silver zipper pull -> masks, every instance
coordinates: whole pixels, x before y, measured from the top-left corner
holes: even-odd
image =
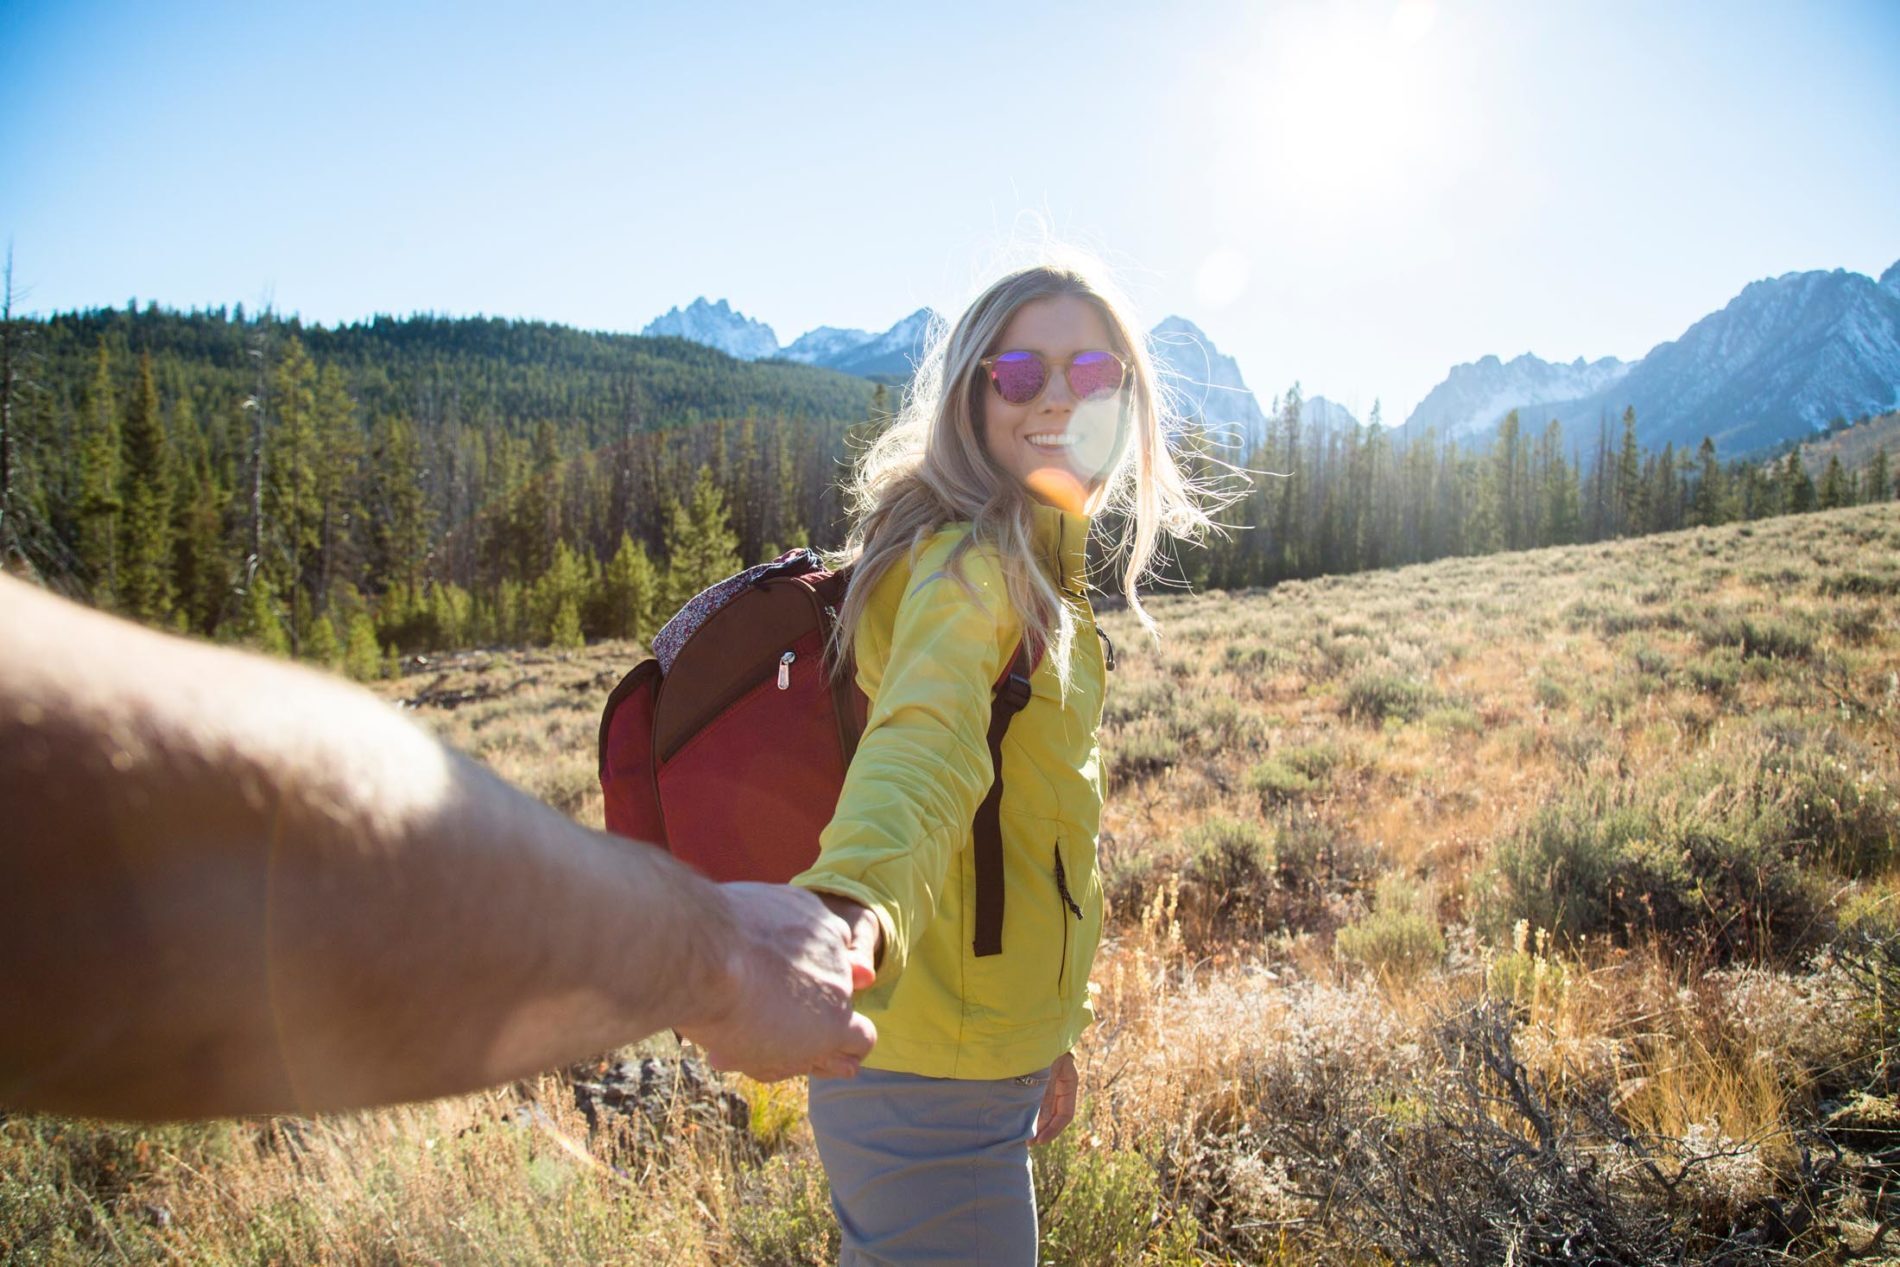
[[[778,669],[777,684],[778,689],[783,690],[789,689],[790,683],[790,667],[797,657],[793,651],[786,651],[780,658]]]

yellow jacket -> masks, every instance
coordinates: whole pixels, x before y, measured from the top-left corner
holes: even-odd
[[[1003,744],[1004,790],[1000,819],[1004,855],[1005,899],[1001,955],[974,957],[973,816],[993,781],[987,738],[992,692],[1021,635],[993,548],[973,547],[960,563],[975,597],[944,571],[951,550],[971,532],[968,523],[946,526],[907,565],[900,561],[878,582],[854,637],[857,681],[871,701],[867,724],[816,862],[792,883],[856,899],[875,911],[885,938],[877,982],[858,1002],[880,1032],[867,1066],[939,1077],[986,1079],[1018,1076],[1040,1069],[1071,1047],[1091,1018],[1086,982],[1102,929],[1102,899],[1095,858],[1102,799],[1102,766],[1097,738],[1105,684],[1104,656],[1081,582],[1088,518],[1038,504],[1035,511],[1036,542],[1077,619],[1071,686],[1065,699],[1047,655],[1032,676],[1032,699],[1012,721]]]

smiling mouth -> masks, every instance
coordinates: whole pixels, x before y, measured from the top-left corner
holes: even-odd
[[[1055,450],[1071,448],[1075,445],[1077,438],[1072,432],[1040,433],[1027,436],[1025,441],[1036,448]]]

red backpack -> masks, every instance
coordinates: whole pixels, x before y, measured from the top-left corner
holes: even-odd
[[[629,671],[606,700],[599,732],[599,770],[609,831],[659,845],[716,881],[785,881],[811,866],[842,789],[845,773],[865,723],[868,701],[850,673],[830,677],[823,654],[850,579],[850,567],[829,571],[814,551],[798,549],[727,579],[695,596],[653,639],[654,656]],[[1011,719],[1028,701],[1035,658],[1021,642],[994,690],[988,739],[995,780],[973,823],[977,880],[976,954],[1000,954],[1003,900],[1001,838],[998,817],[1002,792],[1001,742]]]

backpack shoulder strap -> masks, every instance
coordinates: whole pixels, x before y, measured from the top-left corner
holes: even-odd
[[[974,954],[980,957],[1000,954],[1005,899],[1003,853],[1000,826],[1000,805],[1003,792],[1002,741],[1013,718],[1026,706],[1031,696],[1030,677],[1041,658],[1039,647],[1033,654],[1027,640],[1019,641],[1009,666],[994,690],[987,740],[993,768],[993,782],[973,821],[973,832],[976,891]]]

